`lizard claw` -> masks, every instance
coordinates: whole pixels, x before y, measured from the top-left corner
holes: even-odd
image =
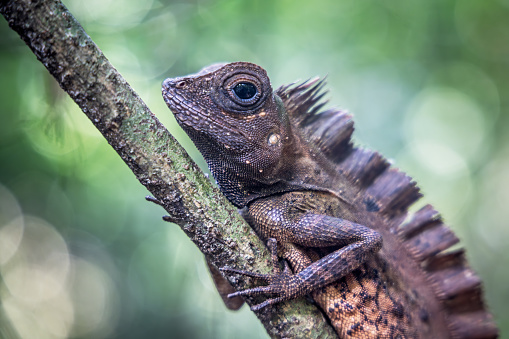
[[[232,298],[238,296],[255,296],[271,294],[277,295],[277,297],[268,299],[260,304],[252,306],[251,310],[258,310],[267,306],[295,297],[294,293],[298,284],[298,278],[290,272],[289,268],[285,267],[285,271],[274,274],[262,274],[225,267],[221,269],[221,271],[239,274],[251,277],[255,279],[260,280],[268,285],[260,286],[239,291],[229,294],[227,298]]]
[[[222,267],[224,268],[220,268],[220,271],[232,273],[234,273],[250,277],[268,282],[269,280],[269,276],[271,275],[265,274],[252,272],[248,271],[240,270],[228,267]]]
[[[260,286],[235,292],[228,295],[228,299],[239,296],[254,296],[270,294],[276,294],[278,297],[268,299],[260,304],[250,307],[254,311],[259,310],[265,307],[294,297],[292,293],[294,290],[293,286],[297,283],[297,279],[292,273],[286,261],[284,263],[284,270],[280,268],[277,256],[277,243],[275,239],[269,237],[267,245],[271,253],[271,258],[274,274],[266,274],[258,273],[226,267],[220,268],[221,271],[243,275],[259,280],[268,285],[265,286]]]
[[[262,287],[258,287],[235,292],[234,293],[228,294],[228,298],[232,298],[238,296],[253,296],[260,295],[268,293],[271,293],[271,288],[268,286],[260,286]]]
[[[264,287],[259,287],[236,292],[234,293],[228,294],[228,298],[233,298],[239,296],[252,296],[261,295],[269,293],[273,293],[271,286],[262,286]],[[283,296],[280,297],[268,299],[261,303],[250,307],[251,311],[257,311],[270,305],[272,305],[288,299],[287,297]]]
[[[259,304],[253,306],[252,305],[250,309],[253,311],[257,311],[267,306],[272,305],[283,301],[286,299],[283,297],[277,297],[279,298],[275,298],[269,299]]]

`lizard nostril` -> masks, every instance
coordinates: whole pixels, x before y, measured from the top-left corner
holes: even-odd
[[[176,88],[181,89],[183,89],[187,86],[187,82],[185,81],[180,81],[176,84]]]

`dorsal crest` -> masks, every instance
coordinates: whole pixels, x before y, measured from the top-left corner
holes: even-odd
[[[326,79],[314,78],[298,84],[292,84],[278,88],[275,92],[282,100],[292,121],[300,128],[307,139],[321,150],[323,154],[329,158],[332,162],[337,163],[346,157],[352,150],[351,136],[354,130],[354,124],[351,115],[346,111],[333,108],[324,110],[321,109],[329,102],[323,98],[327,92],[324,88],[326,84]]]
[[[337,109],[322,109],[327,102],[324,98],[325,80],[316,78],[297,84],[292,84],[278,88],[275,92],[282,100],[290,118],[309,142],[317,146],[334,165],[337,171],[348,178],[362,190],[358,193],[363,196],[367,212],[381,213],[384,217],[391,233],[396,233],[402,246],[406,248],[416,262],[420,264],[427,280],[432,284],[435,295],[440,299],[447,316],[447,326],[452,338],[493,338],[497,336],[497,330],[489,313],[485,308],[482,296],[480,279],[469,266],[462,250],[450,250],[459,240],[449,228],[443,224],[439,215],[431,206],[427,205],[412,215],[408,216],[408,208],[422,196],[412,178],[390,165],[388,161],[377,152],[354,146],[351,139],[354,128],[352,116],[345,111]]]

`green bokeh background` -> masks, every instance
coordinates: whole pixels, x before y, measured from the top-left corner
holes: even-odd
[[[509,120],[509,0],[353,1],[203,1],[65,0],[66,5],[113,64],[202,167],[206,166],[171,116],[160,95],[160,84],[165,77],[188,74],[214,62],[243,60],[256,63],[267,69],[274,87],[317,75],[328,76],[330,104],[349,110],[356,118],[356,142],[380,151],[417,180],[425,195],[425,201],[433,204],[460,237],[473,267],[484,280],[486,298],[504,337],[509,337],[509,155],[508,128]],[[245,306],[239,313],[226,310],[214,289],[200,253],[177,226],[161,222],[162,209],[143,200],[147,192],[74,103],[65,94],[2,18],[0,22],[0,270],[3,280],[0,290],[2,304],[0,336],[16,338],[267,338],[262,326]],[[9,332],[6,319],[11,320],[12,328]]]

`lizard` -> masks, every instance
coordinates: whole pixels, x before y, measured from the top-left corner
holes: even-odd
[[[260,66],[245,61],[226,64],[214,64],[188,76],[165,79],[162,89],[163,97],[178,122],[204,157],[220,189],[270,249],[274,268],[272,274],[263,274],[230,267],[221,267],[222,274],[252,277],[263,284],[235,292],[231,289],[219,288],[224,299],[233,298],[232,308],[240,307],[239,297],[267,296],[265,301],[251,308],[257,310],[282,301],[309,295],[322,310],[340,338],[496,338],[499,332],[484,304],[480,279],[468,265],[463,249],[450,249],[459,241],[430,204],[411,214],[408,209],[422,196],[416,184],[408,175],[393,167],[377,152],[355,146],[351,140],[354,127],[351,113],[334,108],[324,109],[325,81],[318,78],[273,89],[266,71]],[[217,269],[210,265],[216,285],[221,286],[224,279]]]

